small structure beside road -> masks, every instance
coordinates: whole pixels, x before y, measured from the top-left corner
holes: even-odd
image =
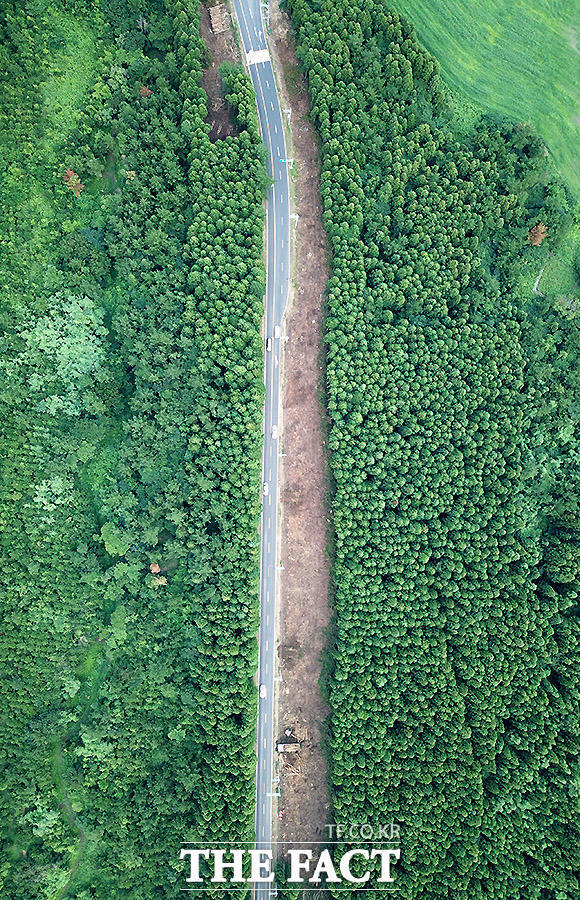
[[[284,743],[279,741],[277,744],[277,753],[295,753],[299,752],[300,748],[300,743],[297,741],[288,743]]]
[[[211,28],[215,34],[223,33],[226,29],[226,8],[224,4],[220,4],[218,5],[209,7],[209,13]]]

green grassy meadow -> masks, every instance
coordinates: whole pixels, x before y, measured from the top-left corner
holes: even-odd
[[[578,88],[580,69],[580,23],[575,0],[439,0],[427,3],[423,0],[398,0],[396,7],[415,27],[420,41],[440,61],[443,78],[456,95],[463,95],[484,112],[491,112],[533,125],[549,147],[557,167],[576,195],[580,195],[580,181],[577,158],[580,141],[580,100]]]
[[[74,205],[63,189],[62,176],[67,156],[67,140],[76,125],[97,73],[98,61],[97,44],[101,22],[94,12],[90,18],[35,0],[27,6],[35,28],[29,34],[22,32],[23,58],[22,69],[13,71],[3,64],[13,51],[5,44],[0,68],[7,71],[0,76],[0,86],[6,99],[4,108],[0,114],[0,155],[2,159],[2,200],[0,250],[10,262],[9,268],[17,283],[44,281],[54,249],[53,245],[67,208],[79,218],[89,218],[94,199],[87,193]]]
[[[43,120],[46,130],[52,136],[62,136],[73,129],[96,75],[96,30],[94,26],[95,14],[90,21],[88,17],[74,16],[59,10],[49,9],[50,23],[58,41],[57,47],[51,58],[48,76],[41,86],[43,105]]]

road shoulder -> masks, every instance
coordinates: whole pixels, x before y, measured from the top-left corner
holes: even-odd
[[[291,108],[291,153],[294,158],[293,211],[299,216],[295,232],[294,273],[300,273],[291,290],[285,330],[289,338],[285,347],[283,397],[284,427],[282,507],[282,564],[279,651],[282,680],[278,712],[278,739],[289,729],[301,742],[300,754],[282,754],[279,759],[281,797],[278,806],[278,849],[291,840],[313,841],[320,839],[322,826],[330,819],[325,755],[322,745],[322,730],[328,711],[320,695],[321,658],[325,648],[326,630],[330,619],[327,544],[327,511],[326,430],[321,392],[323,376],[322,325],[324,292],[327,280],[326,247],[319,193],[319,150],[315,131],[309,123],[309,101],[304,80],[298,70],[288,18],[272,3],[270,45],[284,107]]]

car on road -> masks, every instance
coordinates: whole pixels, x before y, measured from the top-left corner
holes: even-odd
[[[272,347],[272,338],[270,337],[268,337],[266,341],[266,349],[268,352],[271,351]]]
[[[265,699],[267,696],[267,688],[265,684],[260,684],[260,687],[259,692],[260,698]]]
[[[274,338],[276,339],[280,338],[281,333],[281,329],[279,325],[276,325],[274,328]]]
[[[263,485],[263,492],[264,496],[268,496],[269,492],[269,486],[268,482],[264,482]]]
[[[277,425],[273,425],[271,431],[271,438],[275,441],[278,437],[278,427]]]

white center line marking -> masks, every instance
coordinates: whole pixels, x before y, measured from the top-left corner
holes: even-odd
[[[264,96],[264,83],[271,98],[275,95],[276,89],[275,81],[270,82],[271,61],[264,42],[260,41],[259,45],[264,49],[246,51],[246,57],[249,65],[257,65],[252,71],[252,76],[261,98],[260,108],[264,121],[260,123],[268,147],[270,159],[270,170],[273,174],[276,182],[269,195],[267,215],[269,223],[268,234],[272,249],[272,266],[268,266],[267,276],[266,303],[274,301],[277,277],[269,270],[277,265],[285,266],[284,262],[278,259],[277,249],[281,246],[277,241],[276,216],[278,203],[287,210],[287,202],[280,196],[281,192],[287,191],[288,179],[287,167],[280,163],[281,151],[285,151],[283,133],[277,147],[272,138],[272,129],[278,134],[277,125],[270,121],[266,112],[268,101],[272,111],[278,110],[277,97],[273,103]],[[256,805],[256,809],[262,812],[262,823],[259,829],[260,836],[264,842],[269,838],[271,823],[268,821],[272,803],[264,802],[263,783],[257,786],[258,797],[263,802]],[[264,737],[265,730],[264,723],[269,721],[269,713],[264,702],[260,706],[261,726],[259,730],[263,738],[264,754],[262,758],[260,770],[266,776],[270,770],[272,761],[267,754],[269,737]],[[275,369],[279,359],[275,355],[275,362],[270,368],[266,377],[266,386],[270,393],[270,398],[276,405],[275,386]],[[270,626],[270,615],[265,614],[268,609],[272,613],[275,609],[275,596],[271,599],[265,583],[261,593],[262,598],[267,594],[267,600],[262,613],[266,621],[266,625]],[[265,459],[268,463],[278,450],[266,436],[266,446]],[[262,568],[262,577],[276,578],[276,566],[266,564],[267,576]],[[262,889],[254,885],[252,892],[255,899],[269,893],[269,888]],[[266,684],[269,665],[265,657],[262,661],[264,675],[261,680]],[[256,25],[252,20],[251,27],[246,21],[246,30],[252,34],[256,34]],[[270,490],[269,503],[276,507],[277,496]],[[262,549],[268,536],[263,534]],[[268,517],[268,527],[272,527],[272,518]],[[284,285],[280,285],[280,292],[284,295]],[[265,642],[265,650],[269,651],[269,642]],[[276,535],[276,524],[271,532]],[[277,172],[277,166],[281,168],[281,173]],[[286,221],[282,215],[282,226]],[[277,457],[274,458],[277,466]]]

